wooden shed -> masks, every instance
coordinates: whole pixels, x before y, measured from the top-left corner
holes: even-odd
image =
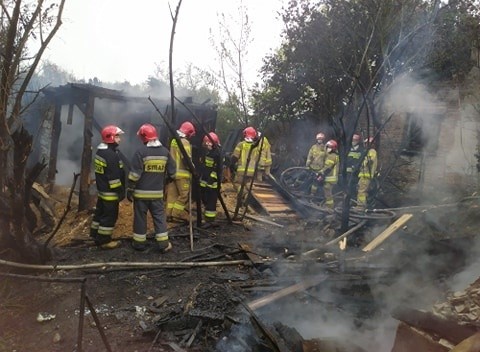
[[[41,129],[43,134],[43,143],[47,145],[44,155],[48,161],[46,181],[47,186],[51,187],[55,183],[58,171],[58,153],[66,148],[59,145],[63,134],[69,134],[78,133],[76,145],[81,149],[74,158],[80,170],[79,199],[79,210],[88,209],[90,196],[89,187],[91,183],[92,161],[94,148],[92,144],[94,137],[98,137],[103,126],[108,123],[117,124],[123,129],[127,126],[128,130],[127,141],[138,142],[134,136],[140,124],[148,122],[158,126],[162,143],[167,144],[170,139],[170,134],[163,121],[162,114],[175,129],[184,121],[191,121],[197,128],[198,132],[191,144],[195,147],[200,145],[205,131],[215,131],[217,114],[216,105],[204,103],[194,103],[191,97],[177,99],[179,103],[175,105],[175,114],[171,114],[170,99],[130,96],[121,91],[109,89],[88,84],[70,83],[62,86],[44,88],[42,92],[51,107],[49,117],[43,117]],[[74,131],[65,132],[65,127],[76,122]],[[133,110],[126,108],[134,106]]]

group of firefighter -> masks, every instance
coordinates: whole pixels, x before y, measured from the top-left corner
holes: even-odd
[[[113,232],[119,213],[119,202],[126,198],[133,203],[133,229],[132,248],[141,251],[148,249],[147,234],[147,215],[151,215],[155,232],[155,241],[159,252],[166,252],[172,248],[167,231],[167,222],[190,222],[190,195],[192,184],[192,169],[198,170],[197,174],[204,220],[203,227],[210,227],[215,221],[219,189],[223,176],[224,158],[220,150],[220,140],[215,132],[206,133],[202,141],[202,151],[197,165],[193,166],[191,138],[196,134],[195,126],[187,121],[182,123],[176,131],[168,149],[160,142],[157,128],[150,123],[143,124],[136,133],[142,144],[135,152],[130,162],[128,175],[125,175],[124,165],[118,149],[124,131],[114,125],[105,126],[101,132],[102,142],[98,145],[94,160],[97,201],[91,225],[90,234],[97,246],[105,249],[116,248],[120,243],[112,239]],[[254,181],[262,181],[270,177],[272,163],[271,146],[267,138],[250,125],[243,130],[243,138],[236,146],[229,160],[229,166],[236,172],[233,181],[239,195],[238,199],[245,201]],[[339,169],[340,161],[337,142],[333,139],[325,142],[325,134],[321,132],[316,135],[316,143],[310,148],[305,165],[314,172],[315,179],[309,192],[322,197],[325,206],[333,208],[335,187],[339,182]],[[354,134],[346,162],[347,184],[353,189],[358,208],[366,208],[369,185],[375,175],[377,166],[377,155],[372,137],[362,141],[360,134]]]
[[[367,197],[370,185],[376,174],[378,162],[374,138],[370,137],[363,140],[360,134],[356,133],[352,136],[351,147],[348,152],[346,162],[346,179],[344,184],[350,191],[351,196],[356,202],[355,208],[363,210],[367,207]],[[312,195],[321,197],[324,201],[325,207],[334,208],[334,192],[339,181],[340,158],[338,152],[338,142],[332,139],[325,143],[326,137],[323,132],[319,132],[316,136],[316,143],[311,147],[307,156],[306,167],[314,172],[315,179],[309,191]]]
[[[104,249],[118,248],[119,241],[113,240],[112,236],[119,214],[119,203],[126,197],[133,205],[133,236],[131,244],[135,250],[144,251],[149,248],[147,240],[147,215],[151,215],[155,232],[155,240],[158,250],[162,253],[169,251],[172,247],[167,230],[167,222],[191,222],[189,205],[192,182],[192,169],[198,170],[199,183],[204,222],[201,227],[210,227],[215,223],[219,186],[222,181],[223,167],[223,156],[220,150],[220,139],[215,132],[206,133],[202,141],[202,151],[197,165],[193,166],[191,138],[196,134],[195,126],[187,121],[180,125],[168,149],[160,142],[157,128],[149,123],[143,124],[136,133],[142,144],[135,152],[130,162],[128,175],[125,175],[124,165],[118,149],[124,131],[115,125],[108,125],[101,130],[102,142],[98,145],[94,160],[97,201],[89,233],[96,245]],[[236,170],[235,182],[243,185],[254,177],[260,180],[269,175],[272,162],[269,141],[252,127],[246,127],[243,132],[243,140],[238,143],[229,162],[237,165]]]

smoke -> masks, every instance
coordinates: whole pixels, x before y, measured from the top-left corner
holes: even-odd
[[[449,283],[449,286],[452,291],[458,291],[464,289],[475,281],[479,278],[479,274],[478,269],[480,266],[480,238],[476,236],[473,243],[470,247],[470,250],[465,258],[466,262],[465,268],[455,275],[452,278]]]
[[[439,100],[436,96],[429,92],[428,87],[417,81],[411,75],[404,75],[393,82],[390,89],[385,94],[382,99],[386,109],[386,117],[393,113],[399,115],[407,115],[411,124],[415,124],[420,128],[421,134],[421,142],[426,143],[425,148],[430,151],[438,141],[438,129],[434,127],[438,126],[446,112],[445,104]]]
[[[121,128],[125,133],[122,137],[118,150],[125,156],[125,160],[129,161],[141,143],[136,133],[141,125],[145,123],[151,123],[156,127],[161,142],[166,146],[169,136],[169,132],[164,123],[162,118],[153,105],[147,98],[150,94],[164,94],[162,95],[152,95],[152,99],[162,114],[168,113],[166,108],[170,102],[163,87],[151,88],[147,90],[136,89],[130,86],[121,93],[128,99],[95,99],[94,112],[94,120],[92,140],[92,155],[96,153],[96,149],[101,140],[100,130],[107,125],[114,124]],[[61,129],[58,144],[57,165],[63,165],[57,167],[56,183],[60,185],[69,185],[72,173],[80,173],[84,144],[84,114],[75,105],[69,117],[68,106],[64,105],[61,112]],[[192,118],[190,113],[176,103],[177,118],[179,122]],[[208,106],[204,107],[209,111],[204,117],[206,121],[212,117]],[[198,117],[202,118],[202,114],[195,110]],[[49,138],[48,133],[43,136]],[[172,126],[176,129],[180,126]],[[202,137],[200,132],[198,138]]]
[[[411,75],[404,75],[393,82],[391,86],[382,97],[382,115],[387,116],[394,116],[382,132],[382,147],[380,151],[384,155],[383,164],[384,170],[395,163],[404,164],[405,168],[395,166],[394,175],[401,175],[407,180],[412,198],[422,194],[422,199],[425,203],[464,196],[472,191],[476,172],[476,127],[475,116],[468,104],[461,103],[458,88],[445,85],[431,84],[424,80],[420,81]],[[400,157],[394,156],[402,153]]]

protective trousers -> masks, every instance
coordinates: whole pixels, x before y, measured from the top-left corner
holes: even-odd
[[[141,242],[145,242],[147,239],[147,215],[149,211],[152,217],[155,233],[155,238],[157,242],[164,242],[169,240],[166,223],[163,199],[148,200],[134,199],[134,218],[133,229],[134,233],[133,237],[134,241]]]
[[[335,185],[334,183],[326,182],[325,181],[323,189],[325,198],[325,206],[329,208],[334,208],[333,189]]]
[[[360,177],[359,180],[358,185],[357,206],[365,208],[367,207],[367,195],[371,179],[369,178]]]
[[[204,204],[205,208],[204,217],[206,222],[214,222],[216,218],[216,208],[218,196],[217,188],[213,188],[206,186],[208,187],[201,187],[202,203]]]
[[[90,231],[90,235],[94,240],[100,244],[106,243],[110,242],[113,233],[114,227],[118,218],[119,210],[119,200],[106,200],[99,198],[97,200],[96,207],[92,221]]]
[[[166,214],[168,218],[172,217],[182,219],[187,219],[189,214],[188,211],[187,206],[189,198],[190,184],[190,178],[178,178],[173,181],[167,185],[166,189],[167,197]]]
[[[242,206],[245,203],[252,183],[253,177],[240,175],[239,175],[237,173],[235,181],[235,187],[238,195],[238,193],[242,190],[242,192],[241,197]],[[244,186],[242,189],[242,184],[242,182]]]

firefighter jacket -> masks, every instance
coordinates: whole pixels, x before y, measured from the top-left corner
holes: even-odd
[[[170,153],[175,163],[176,169],[176,174],[175,179],[191,179],[191,173],[189,170],[187,162],[183,161],[183,156],[177,143],[176,139],[172,139],[170,146]],[[180,138],[181,141],[188,156],[191,160],[192,152],[191,145],[187,138]]]
[[[122,162],[116,149],[118,145],[116,144],[112,144],[100,143],[97,148],[97,151],[94,160],[95,177],[98,193],[98,197],[107,201],[118,201],[124,198],[125,194],[125,189],[124,185],[125,179],[125,173]]]
[[[311,147],[307,156],[306,166],[315,171],[318,171],[322,169],[324,165],[327,154],[325,144],[320,144],[316,143]]]
[[[238,165],[236,171],[237,171],[237,175],[241,176],[245,175],[248,177],[253,177],[255,170],[255,166],[257,161],[259,157],[259,152],[258,147],[255,143],[244,141],[240,141],[237,145],[234,150],[232,157],[236,160],[238,160]],[[247,166],[247,160],[250,153],[250,158]]]
[[[272,165],[271,146],[270,141],[269,143],[268,139],[264,136],[260,139],[258,148],[261,148],[261,156],[259,162],[259,167],[263,169],[267,167]]]
[[[338,182],[339,164],[339,155],[335,152],[331,152],[326,155],[326,159],[323,168],[318,172],[324,176],[324,182],[327,183],[335,184]]]
[[[358,176],[361,178],[366,178],[370,179],[374,177],[375,177],[378,162],[376,149],[370,148],[367,153],[362,163],[362,165]]]
[[[219,182],[221,182],[221,171],[222,165],[220,151],[218,148],[214,148],[214,149],[206,151],[201,158],[200,173],[200,186],[214,189],[218,189]]]
[[[346,169],[347,173],[352,173],[356,171],[361,165],[360,160],[364,151],[364,148],[359,144],[355,146],[352,146],[350,150],[347,155],[347,162]]]
[[[128,189],[134,189],[133,194],[133,198],[147,200],[162,199],[164,195],[163,192],[165,180],[166,177],[171,178],[175,178],[175,164],[167,149],[163,145],[158,140],[151,141],[139,148],[134,155],[132,160],[128,177]]]

